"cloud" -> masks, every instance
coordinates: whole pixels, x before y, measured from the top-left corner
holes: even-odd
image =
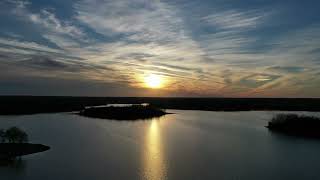
[[[65,68],[68,66],[65,63],[54,60],[52,58],[44,56],[34,56],[28,59],[19,61],[19,63],[21,63],[23,65],[34,67],[50,69],[60,69],[60,70]]]
[[[33,27],[36,31],[40,37],[44,39],[40,42],[44,44],[43,40],[47,40],[46,44],[50,45],[51,49],[58,49],[69,55],[73,55],[73,50],[84,45],[82,44],[92,43],[95,39],[90,38],[84,30],[76,22],[71,19],[59,19],[56,14],[57,11],[53,8],[44,8],[36,9],[32,8],[33,4],[27,1],[7,1],[13,6],[10,12],[15,18],[28,24],[28,26]]]
[[[227,10],[225,11],[219,11],[209,15],[202,18],[202,20],[206,21],[206,22],[219,30],[232,29],[249,29],[257,27],[262,20],[266,15],[260,10],[261,11],[255,10],[247,11]]]
[[[300,73],[305,71],[306,69],[305,67],[293,66],[271,66],[273,67],[269,67],[268,70],[279,72],[286,73]]]
[[[26,30],[31,29],[36,31],[23,34],[13,31],[0,32],[0,56],[2,76],[9,75],[13,77],[17,74],[30,77],[57,78],[76,81],[92,81],[92,84],[99,83],[109,83],[139,89],[142,82],[141,77],[149,73],[160,74],[167,80],[166,92],[216,96],[257,96],[261,94],[272,97],[271,91],[276,95],[286,94],[285,88],[291,89],[292,94],[304,91],[306,87],[317,88],[310,84],[318,82],[320,46],[319,22],[297,27],[281,27],[282,23],[275,20],[274,12],[281,10],[273,7],[268,10],[263,6],[242,7],[235,4],[227,7],[213,1],[211,6],[203,8],[199,2],[190,3],[150,0],[121,0],[117,1],[107,0],[80,0],[72,3],[70,17],[64,16],[63,9],[54,8],[47,4],[43,6],[25,1],[7,0],[1,4],[7,3],[5,13],[11,12],[10,20],[17,20],[17,24],[23,22]],[[201,10],[195,12],[196,7]]]
[[[39,43],[26,41],[21,41],[13,39],[10,39],[0,38],[0,46],[9,46],[11,47],[24,49],[26,50],[39,51],[51,53],[63,53],[63,51],[58,49],[48,47],[48,46],[37,44]]]
[[[30,2],[26,1],[7,1],[15,5],[15,7],[12,11],[12,13],[20,18],[35,24],[44,28],[48,31],[52,33],[57,33],[67,35],[73,37],[84,37],[85,35],[83,31],[78,27],[72,24],[72,22],[68,21],[62,21],[58,19],[54,13],[47,9],[41,9],[39,13],[32,13],[28,8],[31,4]]]
[[[82,80],[80,79],[68,79],[56,77],[41,77],[21,76],[17,77],[7,76],[3,77],[3,75],[0,79],[0,91],[1,95],[40,95],[63,96],[83,96],[87,95],[94,96],[122,96],[125,94],[128,96],[155,96],[156,94],[149,90],[130,87],[124,84],[102,82]],[[128,91],[129,87],[132,90]]]
[[[225,81],[229,84],[223,88],[223,91],[229,92],[236,94],[247,93],[251,91],[253,91],[276,80],[280,78],[282,76],[270,74],[252,74],[246,75],[246,74],[239,77],[241,78],[231,80],[230,78],[226,78]],[[237,90],[236,92],[232,92],[233,90]]]
[[[98,49],[105,47],[102,51],[106,50],[110,52],[109,48],[113,48],[113,54],[122,53],[117,56],[122,56],[125,54],[148,54],[157,57],[158,61],[165,59],[172,60],[183,57],[187,60],[200,59],[203,53],[196,42],[191,38],[185,30],[182,19],[178,15],[178,11],[175,7],[162,2],[154,0],[150,1],[138,0],[130,1],[126,0],[120,1],[102,1],[96,0],[92,1],[86,0],[78,2],[75,6],[78,20],[87,25],[95,31],[107,37],[120,35],[120,37],[117,42],[96,46],[93,48]],[[116,50],[117,46],[122,46],[117,49]],[[151,62],[156,58],[152,58]]]
[[[251,32],[261,29],[261,28],[266,26],[266,20],[273,14],[270,12],[265,10],[259,9],[243,10],[245,9],[228,9],[216,7],[211,14],[199,18],[199,21],[203,23],[202,25],[203,29],[209,29],[211,30],[196,36],[201,48],[205,53],[209,59],[215,61],[209,61],[202,59],[207,63],[211,63],[229,65],[241,64],[242,65],[246,63],[252,65],[261,59],[260,53],[256,51],[256,44],[260,37]]]
[[[177,16],[174,8],[160,1],[153,0],[149,1],[139,0],[106,1],[96,0],[83,0],[74,5],[78,15],[76,18],[82,22],[88,25],[97,32],[109,36],[115,34],[122,34],[126,35],[128,39],[136,41],[165,41],[170,39],[183,38],[184,34],[181,26],[182,20]]]
[[[29,19],[34,23],[42,26],[53,32],[70,35],[70,36],[75,37],[80,37],[84,36],[84,33],[77,27],[71,24],[71,22],[62,22],[56,18],[55,14],[45,9],[44,9],[38,14],[31,14],[29,15]]]
[[[153,58],[157,55],[155,55],[144,53],[130,53],[128,54],[121,55],[117,57],[116,58],[116,59],[123,60],[130,60],[143,62],[147,62],[149,58],[150,59]]]
[[[95,80],[102,80],[110,82],[123,82],[135,86],[139,81],[138,77],[143,74],[150,72],[161,74],[175,81],[174,85],[169,85],[170,89],[175,89],[179,87],[187,77],[194,80],[199,79],[208,81],[210,77],[210,73],[203,75],[200,67],[193,62],[203,59],[208,59],[195,41],[185,31],[182,20],[177,14],[178,10],[174,7],[158,1],[143,2],[145,1],[123,1],[119,2],[111,1],[81,1],[75,4],[76,15],[75,19],[79,20],[83,24],[87,24],[90,28],[106,37],[121,35],[123,37],[116,42],[104,42],[102,43],[90,42],[86,44],[81,43],[68,35],[75,29],[70,27],[68,21],[61,21],[54,15],[52,11],[42,10],[38,13],[30,13],[26,6],[19,9],[33,24],[43,27],[48,30],[43,32],[42,36],[57,45],[61,50],[75,58],[80,57],[85,60],[87,64],[102,65],[101,69],[97,70],[89,69],[80,71],[81,77],[86,76]],[[73,58],[66,58],[60,57],[59,62],[70,62]],[[178,65],[182,60],[184,63],[184,68]],[[42,69],[49,68],[40,62]],[[101,2],[108,9],[102,8]],[[67,71],[65,67],[59,71]],[[31,68],[39,68],[34,65]],[[131,61],[136,61],[140,63],[129,62]],[[32,60],[27,62],[32,64]],[[89,7],[87,3],[91,3]],[[113,72],[109,72],[111,68]]]

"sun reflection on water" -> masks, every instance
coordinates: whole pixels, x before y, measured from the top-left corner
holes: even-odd
[[[161,138],[159,130],[160,130],[159,125],[159,121],[157,120],[152,120],[152,121],[146,135],[144,155],[144,179],[147,180],[163,180],[167,179],[166,176],[166,167],[165,162],[163,156],[163,150],[161,144]]]

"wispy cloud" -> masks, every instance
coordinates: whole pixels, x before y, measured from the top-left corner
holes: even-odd
[[[14,5],[14,7],[11,11],[14,15],[20,18],[40,26],[50,33],[56,33],[63,34],[74,37],[83,37],[84,33],[79,27],[75,26],[72,22],[68,21],[63,21],[59,20],[53,12],[52,13],[53,9],[49,10],[50,9],[42,9],[37,13],[32,12],[27,8],[33,4],[28,1],[11,0],[6,2],[10,3]]]
[[[267,15],[263,13],[263,11],[254,10],[248,11],[227,10],[225,11],[219,11],[209,15],[202,18],[202,20],[206,21],[206,22],[219,30],[228,29],[249,29],[254,28],[261,23],[262,19]]]
[[[97,32],[107,36],[114,34],[124,34],[129,39],[139,41],[163,41],[180,38],[184,38],[184,33],[182,27],[182,20],[177,16],[174,8],[160,1],[153,0],[149,1],[139,0],[128,1],[130,0],[114,1],[88,0],[83,0],[74,5],[78,15],[75,17],[82,22],[87,24]]]
[[[56,18],[55,14],[54,14],[48,10],[44,9],[38,14],[33,14],[31,13],[27,15],[31,22],[32,22],[38,25],[42,26],[48,30],[52,32],[69,35],[69,36],[76,37],[83,37],[84,35],[83,31],[79,28],[73,25],[72,24],[72,23],[68,21],[62,22],[58,19]]]
[[[51,48],[47,46],[38,44],[38,43],[26,41],[21,41],[13,39],[10,39],[0,38],[0,46],[8,46],[12,47],[25,49],[28,50],[37,51],[41,51],[55,53],[61,53],[64,51],[60,50],[54,48]]]

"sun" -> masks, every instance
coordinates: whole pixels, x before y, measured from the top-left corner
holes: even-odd
[[[161,76],[155,74],[151,74],[149,75],[144,78],[144,82],[147,87],[152,88],[161,88],[163,84],[163,80]]]

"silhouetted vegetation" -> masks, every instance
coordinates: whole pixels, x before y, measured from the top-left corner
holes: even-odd
[[[152,104],[160,108],[167,109],[194,110],[219,111],[238,111],[261,110],[272,110],[295,111],[320,111],[320,99],[314,99],[300,98],[296,99],[284,98],[164,98],[142,97],[76,97],[32,96],[0,96],[0,114],[5,115],[30,114],[39,113],[65,112],[79,111],[88,106],[95,106],[109,104],[136,104],[147,103]]]
[[[28,142],[28,135],[22,130],[16,127],[12,127],[6,130],[6,131],[1,129],[0,132],[0,136],[2,144],[3,143],[7,142],[12,143],[24,143]]]
[[[49,149],[49,148],[50,147],[39,144],[31,144],[27,143],[28,141],[28,137],[27,133],[20,129],[16,127],[12,127],[6,130],[1,129],[0,132],[1,143],[0,144],[0,160],[6,160],[14,158],[18,156],[19,156],[40,152],[45,151]]]
[[[290,135],[299,136],[305,137],[320,138],[320,118],[312,116],[299,115],[293,114],[279,114],[275,116],[274,116],[268,124],[267,128],[272,131],[286,134]]]
[[[123,120],[129,120],[146,119],[163,116],[163,115],[168,114],[164,111],[154,106],[150,105],[132,105],[128,106],[123,106],[121,107],[117,106],[99,107],[95,107],[87,108],[81,111],[80,112],[79,114],[83,116],[98,118],[108,119]]]
[[[6,141],[6,134],[4,130],[2,129],[0,129],[0,142],[3,143]]]

